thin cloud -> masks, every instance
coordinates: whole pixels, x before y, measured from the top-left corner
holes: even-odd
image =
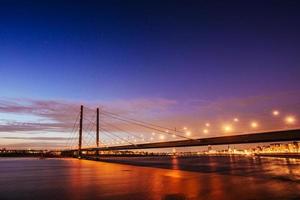
[[[44,119],[38,122],[26,123],[21,123],[17,121],[9,121],[5,119],[0,119],[2,123],[0,127],[0,132],[34,131],[43,131],[47,130],[52,131],[70,131],[73,127],[75,120],[79,113],[80,106],[84,102],[73,102],[54,100],[42,100],[20,99],[11,99],[9,100],[5,99],[0,101],[0,113],[24,114],[28,114],[38,116]],[[124,114],[125,115],[130,115],[134,114],[136,116],[146,115],[153,112],[160,112],[164,111],[172,106],[176,105],[176,101],[159,98],[155,98],[153,99],[120,100],[107,102],[90,102],[84,103],[85,107],[85,117],[88,119],[95,115],[95,108],[100,106],[106,110]]]
[[[17,140],[37,140],[44,141],[42,140],[51,141],[56,141],[69,140],[69,138],[65,137],[0,137],[2,139]]]

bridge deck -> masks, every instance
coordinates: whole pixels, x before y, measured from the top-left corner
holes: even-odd
[[[164,142],[148,143],[132,145],[125,145],[108,147],[92,148],[84,148],[81,150],[87,150],[91,151],[96,150],[104,151],[111,150],[124,150],[141,149],[160,148],[183,147],[199,146],[216,145],[236,144],[253,143],[268,142],[291,141],[295,141],[300,140],[300,129],[294,129],[292,130],[284,130],[267,132],[257,133],[245,134],[229,136],[214,137],[208,138],[204,138],[189,140],[181,140]]]

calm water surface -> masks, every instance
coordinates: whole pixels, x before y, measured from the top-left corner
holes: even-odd
[[[215,199],[250,199],[254,200],[267,199],[300,199],[300,159],[266,158],[244,157],[202,157],[200,158],[105,158],[110,161],[134,164],[130,165],[72,159],[51,159],[41,160],[34,158],[0,158],[0,199],[39,199],[44,200],[55,199],[68,199],[79,200],[83,199],[120,200],[155,200],[164,199],[168,200],[187,199]]]

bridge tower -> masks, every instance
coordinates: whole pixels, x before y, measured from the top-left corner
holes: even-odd
[[[80,159],[81,155],[82,140],[82,136],[83,122],[83,105],[81,105],[80,110],[80,114],[79,129],[79,139],[78,143],[79,141],[78,148],[78,156]]]
[[[97,108],[96,115],[96,143],[97,149],[99,146],[99,108]],[[96,152],[97,156],[99,152],[98,151],[98,150]]]

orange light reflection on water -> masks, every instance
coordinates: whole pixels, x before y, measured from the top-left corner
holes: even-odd
[[[0,178],[0,190],[10,191],[12,186],[14,193],[4,193],[14,199],[21,198],[22,194],[27,194],[29,198],[38,197],[45,200],[51,199],[55,196],[59,199],[72,199],[76,200],[83,199],[102,199],[107,200],[122,199],[141,199],[152,200],[172,198],[198,199],[217,199],[221,200],[230,199],[239,199],[242,197],[247,197],[247,199],[286,199],[300,195],[300,187],[297,181],[295,182],[271,178],[265,178],[256,176],[246,176],[247,169],[245,169],[245,176],[232,173],[223,174],[212,171],[206,173],[177,170],[180,167],[178,158],[174,157],[171,162],[174,169],[165,169],[150,167],[141,167],[129,165],[100,162],[72,159],[63,159],[29,160],[23,161],[15,160],[8,162],[1,162],[0,169],[0,175],[11,178]],[[275,171],[284,173],[297,173],[295,168],[288,169],[288,164],[297,164],[300,160],[280,160],[269,162],[268,160],[250,159],[246,162],[252,166],[255,161],[254,171],[261,170],[265,170],[270,171],[271,177]],[[246,160],[234,160],[237,158],[230,158],[231,168],[240,167],[237,163]],[[196,163],[195,167],[201,167],[203,163]],[[209,162],[216,163],[216,158],[212,158]],[[272,169],[272,163],[278,166]]]

